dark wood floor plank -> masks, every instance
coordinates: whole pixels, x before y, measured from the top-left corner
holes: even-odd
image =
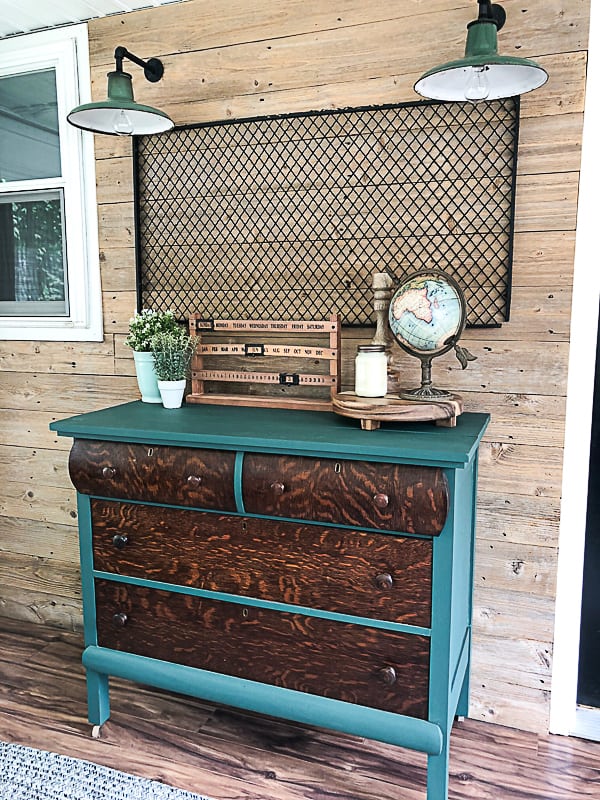
[[[574,767],[584,765],[597,773],[600,772],[600,742],[594,745],[587,741],[581,739],[561,737],[546,737],[541,740],[539,746],[540,761],[545,764],[553,764],[558,768],[568,772]],[[600,799],[600,790],[597,795]]]
[[[0,738],[89,760],[223,800],[425,800],[425,756],[380,743],[240,711],[118,680],[111,680],[112,715],[99,740],[92,739],[86,711],[84,674],[81,665],[81,635],[0,618]],[[539,736],[468,719],[454,726],[451,751],[450,800],[598,800],[600,796],[600,744],[562,737]]]

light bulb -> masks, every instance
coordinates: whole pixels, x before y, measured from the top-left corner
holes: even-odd
[[[131,135],[133,131],[133,124],[129,117],[122,108],[118,113],[113,127],[115,132],[120,135]]]
[[[467,82],[464,93],[466,99],[475,102],[484,100],[488,97],[490,90],[489,80],[486,74],[488,68],[485,66],[472,68],[470,71],[470,76]]]

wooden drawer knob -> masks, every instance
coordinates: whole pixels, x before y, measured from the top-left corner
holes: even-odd
[[[128,621],[128,616],[124,612],[120,612],[113,615],[113,623],[115,627],[120,628],[125,627]]]
[[[393,580],[392,576],[388,573],[383,573],[376,576],[375,581],[378,587],[383,590],[388,590],[392,588],[393,584]]]
[[[127,545],[128,541],[128,536],[121,534],[115,534],[112,539],[113,545],[118,549],[123,549]]]
[[[374,503],[378,508],[383,509],[389,506],[389,499],[388,495],[381,493],[377,493],[379,494],[374,495],[373,499]]]
[[[201,476],[191,475],[187,477],[187,483],[190,487],[195,488],[196,488],[201,484],[202,480]]]
[[[272,483],[270,488],[271,488],[275,495],[281,495],[283,494],[285,490],[285,486],[282,482],[278,481]]]
[[[116,470],[115,468],[106,466],[102,470],[102,476],[105,478],[110,479],[114,478],[116,474]]]
[[[381,669],[379,673],[384,683],[389,686],[393,685],[397,679],[397,675],[395,670],[392,666],[388,666]]]

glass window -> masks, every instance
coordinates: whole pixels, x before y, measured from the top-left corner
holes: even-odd
[[[24,194],[0,195],[0,314],[19,315],[42,314],[68,314],[65,262],[63,196],[62,190],[51,190]]]
[[[0,339],[99,340],[103,338],[97,231],[93,137],[66,124],[66,115],[71,108],[90,99],[87,30],[85,24],[0,40]]]
[[[0,77],[0,182],[57,177],[61,175],[60,143],[55,69]]]

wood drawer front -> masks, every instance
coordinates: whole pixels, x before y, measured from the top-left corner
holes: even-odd
[[[294,518],[311,519],[333,524],[343,524],[429,535],[439,535],[444,525],[448,510],[448,488],[446,476],[440,468],[392,464],[259,454],[245,454],[243,469],[243,499],[246,512]]]
[[[196,511],[120,503],[92,499],[92,516],[94,565],[97,570],[153,580],[343,613],[429,627],[431,615],[432,541],[271,520],[235,517]]]
[[[246,606],[106,581],[96,581],[98,642],[100,646],[359,704],[426,719],[428,707],[429,638]]]
[[[69,457],[69,474],[74,485],[80,493],[127,499],[155,501],[172,504],[236,511],[233,481],[235,453],[228,451],[201,450],[196,448],[151,446],[79,439],[75,441]]]

